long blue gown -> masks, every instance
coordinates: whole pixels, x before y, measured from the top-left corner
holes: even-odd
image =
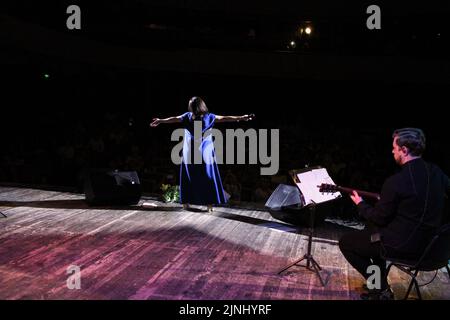
[[[182,122],[185,130],[183,148],[183,154],[180,172],[180,197],[181,203],[185,203],[197,205],[218,204],[226,203],[226,198],[224,192],[220,175],[215,156],[215,151],[211,133],[215,120],[215,115],[211,113],[204,114],[201,119],[202,125],[202,138],[194,142],[194,122],[191,111],[182,115]],[[198,152],[197,157],[202,157],[202,164],[194,164],[194,152]],[[200,118],[196,118],[196,122],[200,122]]]

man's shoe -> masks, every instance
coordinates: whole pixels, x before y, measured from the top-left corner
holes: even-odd
[[[366,293],[361,294],[360,296],[362,300],[394,300],[394,294],[390,288],[388,288],[383,290],[375,289],[370,290]]]

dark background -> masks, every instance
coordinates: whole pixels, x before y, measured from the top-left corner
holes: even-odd
[[[170,141],[170,134],[177,125],[148,128],[152,117],[165,117],[185,113],[189,98],[195,95],[203,97],[212,113],[226,115],[257,114],[256,120],[250,123],[222,124],[216,128],[260,128],[280,130],[280,169],[277,177],[259,176],[260,165],[223,165],[220,169],[225,188],[235,201],[265,202],[279,182],[288,181],[287,171],[310,165],[321,165],[327,168],[337,184],[378,192],[385,178],[397,169],[392,157],[391,134],[395,128],[413,126],[423,128],[428,138],[426,157],[450,173],[446,111],[450,79],[448,5],[446,0],[416,4],[409,2],[360,2],[218,1],[212,4],[206,1],[132,1],[48,1],[44,2],[18,1],[2,4],[0,40],[0,74],[2,86],[0,181],[6,183],[68,187],[81,190],[82,171],[87,168],[106,168],[138,171],[145,192],[158,194],[162,182],[178,183],[178,168],[170,162],[170,150],[176,144]],[[82,11],[82,30],[67,30],[65,9],[70,4],[79,4]],[[382,11],[382,30],[367,30],[365,9],[370,4],[379,4]],[[313,29],[311,36],[301,36],[295,31],[310,23]]]

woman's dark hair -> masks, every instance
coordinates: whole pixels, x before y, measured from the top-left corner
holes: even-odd
[[[209,112],[207,107],[204,101],[199,97],[192,97],[189,102],[188,109],[188,110],[194,114],[194,116],[199,116],[205,114]]]
[[[392,137],[397,138],[396,142],[399,147],[405,146],[413,156],[421,156],[425,150],[426,146],[426,139],[424,134],[422,130],[417,128],[404,128],[395,130]]]

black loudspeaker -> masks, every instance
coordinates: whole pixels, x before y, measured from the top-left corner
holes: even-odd
[[[298,188],[295,186],[280,184],[275,190],[269,198],[265,204],[266,207],[273,210],[277,210],[283,207],[291,206],[296,205],[302,205],[302,201],[301,194]]]
[[[126,171],[110,170],[97,169],[93,170],[90,170],[85,177],[84,190],[86,201],[89,205],[130,205],[137,204],[141,197],[141,185],[137,173],[134,171]]]
[[[294,225],[299,226],[310,227],[311,217],[311,211],[304,204],[303,196],[297,186],[295,186],[280,184],[268,199],[265,205],[272,217],[278,220]],[[314,223],[318,225],[324,221],[327,215],[332,210],[330,202],[317,205],[314,214]]]

